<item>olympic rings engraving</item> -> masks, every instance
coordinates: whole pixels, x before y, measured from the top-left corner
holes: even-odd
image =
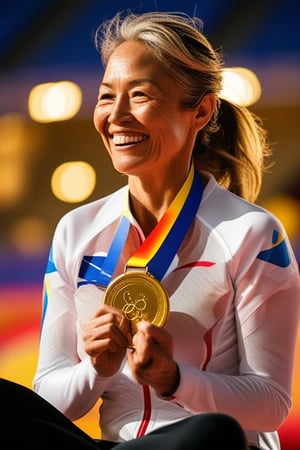
[[[131,296],[130,291],[125,291],[123,294],[123,299],[125,303],[122,309],[123,313],[124,313],[126,318],[130,320],[141,320],[145,317],[146,313],[145,310],[147,306],[146,300],[147,300],[145,295],[142,292],[138,294],[138,297],[134,299]]]

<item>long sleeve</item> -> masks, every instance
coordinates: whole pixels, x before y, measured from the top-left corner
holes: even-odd
[[[238,374],[211,373],[209,363],[206,371],[186,364],[180,364],[181,382],[174,400],[193,413],[205,411],[221,411],[235,417],[247,430],[268,431],[276,430],[286,418],[291,406],[291,391],[296,340],[300,309],[300,282],[298,268],[288,241],[279,223],[272,218],[263,219],[258,215],[254,229],[260,227],[259,221],[262,220],[262,228],[258,234],[252,229],[245,238],[240,250],[236,251],[231,263],[231,277],[234,289],[235,325],[237,336],[238,360]],[[269,241],[274,229],[281,231],[273,238],[273,248]],[[266,248],[271,249],[267,254]],[[226,335],[221,338],[225,341]],[[226,359],[226,353],[222,356]]]
[[[73,299],[72,287],[68,285],[59,272],[56,270],[45,275],[45,284],[44,303],[46,303],[41,333],[38,368],[34,380],[34,387],[35,391],[50,402],[71,419],[75,420],[85,414],[96,402],[111,379],[99,377],[90,362],[89,356],[80,360],[77,350],[77,316]]]
[[[33,384],[34,390],[56,407],[72,420],[77,419],[89,411],[107,387],[112,381],[114,377],[104,378],[98,375],[92,365],[89,358],[80,347],[80,323],[74,297],[77,288],[80,254],[83,245],[88,243],[93,236],[97,235],[98,227],[94,224],[89,215],[80,212],[80,221],[76,213],[73,221],[73,214],[65,216],[59,223],[55,232],[44,281],[44,301],[38,365]],[[92,205],[94,210],[98,210],[97,205]],[[81,226],[85,231],[85,233],[80,232]]]

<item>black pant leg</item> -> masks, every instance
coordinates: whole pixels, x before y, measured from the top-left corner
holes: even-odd
[[[103,441],[97,443],[50,404],[30,389],[18,384],[0,378],[0,397],[2,401],[3,416],[1,422],[0,444],[2,450],[47,450],[72,448],[72,450],[107,450],[114,447],[118,450],[187,450],[247,450],[245,435],[238,422],[228,416],[221,414],[206,414],[196,415],[168,426],[163,427],[141,438],[119,444]]]
[[[226,415],[222,414],[213,413],[211,414],[202,414],[193,416],[168,426],[163,427],[145,436],[138,439],[117,445],[114,450],[216,450],[247,450],[247,446],[245,434],[237,421]]]
[[[55,449],[90,450],[95,450],[112,448],[115,443],[103,443],[103,447],[95,441],[49,403],[31,390],[19,384],[4,379],[0,379],[0,395],[3,410],[1,422],[0,444],[1,450],[51,450]]]

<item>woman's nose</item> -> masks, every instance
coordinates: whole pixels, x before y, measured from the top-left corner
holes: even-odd
[[[132,116],[130,109],[130,105],[127,99],[122,97],[117,99],[116,99],[112,106],[111,112],[110,112],[108,120],[111,123],[118,123],[126,121],[131,121],[133,117]]]

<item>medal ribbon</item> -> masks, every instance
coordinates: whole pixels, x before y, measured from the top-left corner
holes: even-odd
[[[100,272],[97,277],[97,284],[103,287],[107,287],[110,281],[123,248],[129,231],[130,225],[130,221],[126,216],[122,216],[120,221],[112,243],[107,255],[101,267],[99,268]]]
[[[161,219],[132,257],[127,261],[126,268],[147,268],[152,275],[158,280],[162,279],[166,272],[188,229],[194,218],[200,204],[203,192],[203,184],[200,176],[192,165],[186,181]],[[109,283],[120,255],[128,234],[130,226],[130,221],[124,214],[121,219],[112,244],[100,270],[97,280],[97,284],[106,287]]]
[[[136,252],[127,263],[127,268],[134,267],[145,268],[147,267],[149,271],[157,280],[161,280],[165,274],[188,229],[194,218],[200,204],[203,192],[203,186],[201,178],[197,171],[194,170],[193,164],[188,176],[184,184],[161,219]]]

